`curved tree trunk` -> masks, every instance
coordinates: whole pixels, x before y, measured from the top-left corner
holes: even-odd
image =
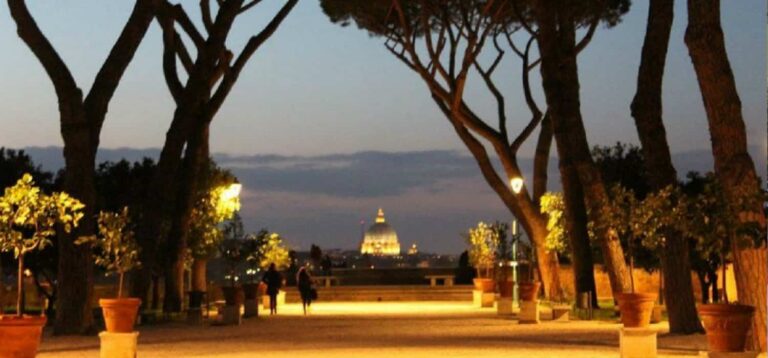
[[[667,52],[674,13],[674,0],[651,0],[649,10],[648,21],[637,82],[637,91],[632,103],[631,108],[642,147],[647,179],[651,188],[657,191],[671,185],[677,185],[677,174],[672,162],[662,117],[662,85]],[[671,333],[693,334],[703,330],[696,311],[691,278],[687,238],[682,233],[668,229],[665,235],[665,247],[661,253],[664,299],[668,311]]]
[[[169,235],[170,259],[166,264],[165,277],[165,289],[164,312],[181,312],[184,295],[184,263],[187,252],[189,230],[194,202],[197,183],[201,166],[207,161],[208,155],[207,145],[208,141],[207,120],[202,126],[196,130],[186,147],[184,161],[181,170],[181,180],[176,200],[176,206]]]
[[[514,216],[520,220],[523,227],[533,244],[538,258],[538,266],[545,295],[549,299],[552,292],[559,294],[562,290],[559,278],[559,268],[557,260],[553,258],[553,254],[546,251],[544,243],[547,234],[545,218],[527,197],[527,193],[513,194],[510,188],[498,176],[483,145],[462,126],[452,117],[454,116],[440,100],[433,97],[436,103],[450,121],[458,135],[475,159],[486,182],[492,188]],[[515,157],[508,157],[504,159],[511,163],[515,162]],[[517,199],[516,194],[522,197]]]
[[[570,162],[561,158],[559,165],[564,196],[565,212],[565,226],[568,233],[572,256],[572,264],[574,275],[574,286],[578,305],[582,302],[577,296],[582,293],[591,293],[591,307],[598,307],[597,293],[594,275],[594,263],[591,245],[587,227],[588,220],[582,191],[578,176]]]
[[[208,261],[207,259],[195,258],[192,265],[191,277],[191,291],[203,292],[207,292],[207,265]]]
[[[720,0],[688,0],[688,25],[685,35],[685,40],[694,66],[707,115],[717,178],[721,182],[727,198],[732,202],[738,202],[743,198],[756,195],[760,185],[753,162],[747,151],[747,141],[741,105],[726,50],[720,20]],[[756,223],[762,229],[763,235],[758,247],[745,248],[738,245],[738,240],[732,240],[733,261],[739,302],[756,307],[751,335],[751,347],[762,351],[766,351],[766,288],[768,284],[766,265],[768,258],[765,241],[765,216],[760,200],[745,208],[735,219],[744,223]]]
[[[95,205],[96,201],[95,184],[95,151],[92,147],[90,133],[82,117],[81,122],[84,127],[63,130],[65,166],[64,191],[77,198],[86,206],[83,211],[84,217],[77,229],[69,234],[61,234],[57,243],[59,252],[58,275],[59,296],[56,302],[56,314],[54,324],[55,334],[82,334],[90,331],[94,325],[91,304],[93,297],[93,264],[90,247],[75,245],[74,241],[80,236],[95,234],[95,223],[93,219],[96,214]]]
[[[563,147],[559,151],[562,159],[572,162],[581,184],[590,219],[595,222],[600,222],[600,213],[608,197],[603,181],[592,159],[580,111],[579,81],[576,57],[578,50],[576,46],[576,34],[574,20],[571,14],[551,0],[540,0],[535,10],[539,26],[537,39],[541,56],[541,73],[545,95],[553,125],[554,134],[557,145]],[[610,229],[598,234],[613,292],[625,292],[630,290],[629,274],[618,238]]]

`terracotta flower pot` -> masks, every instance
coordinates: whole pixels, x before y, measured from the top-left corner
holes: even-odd
[[[650,325],[651,315],[657,296],[656,294],[642,293],[617,293],[616,297],[618,301],[621,315],[621,321],[624,326],[630,328],[647,327]]]
[[[100,299],[99,304],[102,309],[107,332],[116,333],[128,333],[133,332],[139,306],[141,305],[141,300],[137,298],[121,298],[117,299]]]
[[[249,283],[243,285],[243,288],[245,300],[255,300],[258,298],[259,294],[259,284],[257,283]]]
[[[43,328],[48,320],[43,316],[25,316],[21,317],[15,316],[4,316],[0,315],[0,353],[0,357],[31,358],[35,358],[39,346]]]
[[[474,279],[473,280],[474,286],[476,290],[479,290],[485,293],[494,293],[495,283],[493,279],[485,278],[476,278]]]
[[[519,284],[519,290],[520,300],[525,301],[534,301],[537,299],[539,291],[541,284],[540,282],[523,282]]]
[[[227,287],[222,287],[222,291],[225,299],[225,304],[228,306],[238,306],[243,304],[244,300],[243,288],[241,286],[237,286],[233,287],[229,286]]]
[[[514,282],[508,281],[500,281],[498,284],[500,297],[509,298],[509,297],[513,297],[514,287]]]
[[[705,329],[710,352],[744,352],[748,332],[751,327],[752,318],[754,314],[754,307],[745,305],[733,304],[707,304],[698,306],[698,311]]]

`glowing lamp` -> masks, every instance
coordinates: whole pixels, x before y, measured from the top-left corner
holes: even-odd
[[[524,184],[524,180],[523,179],[519,177],[515,177],[515,178],[510,179],[510,185],[512,189],[515,194],[519,194]]]
[[[242,184],[235,182],[230,185],[226,188],[222,194],[222,200],[224,201],[228,201],[233,199],[239,197],[240,193],[242,189]]]

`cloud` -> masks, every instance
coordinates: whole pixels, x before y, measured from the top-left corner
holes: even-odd
[[[231,169],[247,187],[262,191],[295,192],[343,197],[369,198],[402,194],[411,189],[416,188],[440,191],[439,181],[466,178],[478,176],[477,171],[471,168],[476,165],[472,159],[453,151],[426,151],[401,153],[363,152],[352,154],[305,157],[254,156],[246,157],[218,156],[217,161],[220,166]]]

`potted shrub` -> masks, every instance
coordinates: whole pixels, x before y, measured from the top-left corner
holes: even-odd
[[[245,302],[245,312],[244,316],[249,317],[258,316],[258,301],[263,292],[260,292],[262,287],[258,273],[259,273],[262,260],[264,247],[267,240],[268,230],[262,229],[256,234],[252,234],[247,236],[243,245],[243,249],[245,256],[245,260],[247,267],[243,287]]]
[[[534,273],[536,264],[535,263],[535,251],[533,247],[529,245],[525,245],[523,248],[526,253],[528,264],[527,274],[521,281],[519,285],[519,297],[521,301],[531,302],[537,300],[541,285],[540,281],[536,281]]]
[[[635,264],[633,250],[637,244],[633,229],[642,230],[637,225],[637,221],[634,216],[639,204],[633,192],[619,185],[614,185],[610,191],[610,198],[602,208],[600,225],[604,225],[605,229],[624,239],[627,245],[626,254],[629,258],[630,286],[630,292],[618,292],[613,295],[617,299],[621,316],[621,322],[626,327],[647,327],[650,323],[651,313],[657,297],[656,293],[644,293],[636,292],[635,287],[634,273]]]
[[[100,212],[98,218],[98,235],[79,238],[75,243],[79,245],[88,244],[94,249],[93,254],[96,265],[103,267],[110,274],[118,274],[118,290],[117,297],[111,299],[103,298],[98,301],[102,310],[107,332],[116,333],[129,333],[134,331],[134,326],[141,300],[137,298],[123,297],[124,278],[126,273],[140,266],[139,257],[139,249],[130,226],[130,219],[127,206],[120,213]]]
[[[485,293],[490,293],[494,292],[494,282],[492,274],[493,265],[495,261],[495,254],[499,239],[498,232],[493,231],[492,227],[483,222],[479,222],[475,228],[471,228],[466,238],[470,263],[476,270],[476,278],[472,280],[476,289]]]
[[[220,246],[220,251],[226,262],[227,271],[222,288],[226,306],[235,306],[239,307],[243,302],[243,295],[242,286],[238,285],[239,278],[237,270],[243,258],[241,247],[243,241],[234,239],[224,239]]]
[[[743,247],[764,245],[765,233],[754,223],[743,223],[736,219],[750,200],[763,200],[760,192],[740,198],[740,202],[732,203],[727,200],[716,179],[710,175],[701,194],[691,200],[688,207],[687,233],[697,241],[697,250],[705,256],[714,254],[719,255],[722,269],[722,303],[701,304],[698,309],[707,337],[710,352],[743,352],[752,323],[755,307],[736,303],[730,301],[726,291],[726,260],[731,251],[732,244]]]
[[[13,186],[5,189],[4,196],[0,197],[0,251],[12,251],[18,261],[17,280],[17,307],[15,315],[7,316],[0,313],[0,357],[35,357],[38,348],[43,327],[46,323],[46,316],[29,316],[22,313],[24,258],[27,254],[42,249],[51,244],[50,237],[56,234],[56,225],[60,225],[67,232],[77,225],[82,216],[83,204],[65,193],[56,193],[49,195],[42,193],[40,188],[36,187],[31,174],[24,174],[20,180]]]
[[[678,235],[685,231],[680,229],[685,221],[686,205],[683,194],[678,187],[670,185],[663,189],[650,193],[632,209],[631,224],[631,231],[632,237],[638,239],[642,247],[650,251],[651,255],[632,255],[644,258],[640,261],[641,267],[650,273],[657,269],[661,271],[659,259],[663,253],[665,245],[665,235],[672,233]],[[661,322],[664,308],[662,299],[664,286],[663,272],[660,272],[659,298],[658,303],[652,309],[650,323],[656,323]]]

